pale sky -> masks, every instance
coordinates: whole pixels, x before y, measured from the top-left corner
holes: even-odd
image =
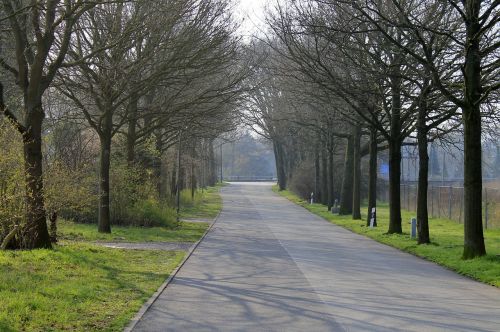
[[[240,32],[243,36],[247,37],[253,33],[257,33],[260,29],[264,29],[265,9],[265,5],[273,1],[263,0],[235,0],[236,4],[235,9],[236,18],[239,20],[244,20],[240,28]]]

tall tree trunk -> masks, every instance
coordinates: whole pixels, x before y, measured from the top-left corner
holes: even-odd
[[[481,147],[481,127],[480,110],[478,105],[474,105],[468,110],[463,109],[464,113],[464,212],[464,247],[463,258],[468,259],[485,255],[486,253],[484,241],[482,221],[482,171],[481,162],[482,158]]]
[[[377,141],[377,129],[372,127],[370,133],[369,159],[369,174],[368,197],[367,225],[369,227],[373,208],[376,208],[377,184],[377,154],[378,150]]]
[[[280,144],[281,153],[282,161],[283,165],[285,165],[284,169],[286,182],[285,184],[285,188],[286,188],[288,183],[292,180],[294,173],[295,169],[296,159],[297,157],[295,148],[296,146],[292,140],[291,148],[287,149],[285,149],[284,145]]]
[[[425,118],[426,120],[426,110],[420,110],[418,117],[418,126],[417,139],[419,158],[419,171],[418,180],[417,203],[417,215],[418,237],[418,244],[425,244],[430,243],[427,202],[428,186],[429,160],[428,151],[427,128]]]
[[[26,224],[22,232],[22,241],[21,246],[26,249],[47,248],[52,247],[47,226],[43,187],[42,150],[42,124],[44,116],[41,100],[33,104],[27,103],[26,120],[26,131],[23,135],[24,163],[26,190],[25,203],[26,201]]]
[[[428,188],[429,166],[428,143],[428,139],[427,137],[429,128],[427,125],[426,121],[428,110],[427,100],[429,93],[429,82],[426,81],[420,100],[418,111],[417,126],[417,141],[419,157],[419,166],[417,198],[417,216],[418,238],[418,244],[426,244],[430,243],[427,200],[428,202]]]
[[[321,196],[322,194],[320,188],[320,160],[319,153],[318,149],[315,150],[314,169],[315,169],[314,174],[314,202],[321,202]]]
[[[111,233],[110,210],[110,166],[111,144],[111,130],[104,130],[100,135],[100,171],[99,200],[98,227],[98,231],[102,233]]]
[[[284,190],[286,189],[287,179],[286,180],[285,162],[283,154],[283,149],[280,143],[273,140],[273,146],[274,150],[277,173],[279,190]]]
[[[137,93],[135,92],[131,95],[130,99],[128,115],[128,127],[126,139],[127,139],[127,162],[129,165],[133,165],[135,158],[136,131],[137,121],[138,100]]]
[[[172,173],[171,172],[170,192],[172,196],[174,196],[176,195],[177,185],[177,168],[176,164],[173,164]]]
[[[395,233],[402,234],[401,212],[400,191],[401,162],[401,143],[398,138],[397,139],[389,141],[389,213],[390,213],[388,234]]]
[[[164,201],[166,197],[168,181],[168,173],[166,169],[167,167],[163,154],[160,154],[159,160],[160,164],[160,170],[158,182],[159,182],[159,193],[158,198],[159,196],[160,201]]]
[[[214,186],[217,182],[217,163],[215,159],[215,155],[213,143],[213,140],[210,140],[208,147],[209,151],[208,161],[209,171],[208,179],[209,183],[208,182],[209,186]]]
[[[321,193],[322,191],[321,199],[321,203],[324,205],[328,205],[328,167],[327,154],[328,154],[326,149],[322,149],[321,154]]]
[[[361,128],[355,125],[353,133],[353,170],[353,179],[352,214],[352,219],[356,220],[361,219],[361,211],[360,213],[361,205],[361,184],[361,150],[360,152]]]
[[[463,112],[464,132],[464,245],[463,258],[468,259],[485,255],[486,251],[484,241],[482,221],[482,177],[481,128],[480,102],[482,94],[481,76],[480,29],[479,18],[481,6],[481,0],[467,0],[465,5],[466,15],[469,21],[466,27],[466,40],[464,73],[465,83],[465,104],[462,108]]]
[[[193,201],[194,199],[196,188],[196,182],[195,167],[194,163],[195,157],[195,150],[194,145],[193,143],[192,154],[191,152],[190,171],[190,177],[191,197]]]
[[[340,204],[339,215],[345,215],[352,214],[352,208],[353,186],[353,170],[354,166],[353,155],[354,145],[353,138],[351,135],[347,140],[344,167],[344,173],[342,181],[341,199]]]
[[[153,159],[153,169],[154,177],[157,181],[156,182],[156,190],[159,197],[161,197],[162,193],[163,184],[162,179],[162,156],[161,151],[163,151],[163,146],[162,135],[161,131],[155,133],[155,148],[158,153],[158,155],[154,156]]]
[[[401,165],[401,148],[402,144],[401,135],[401,109],[402,105],[401,98],[401,71],[400,64],[402,57],[400,54],[396,56],[392,70],[392,76],[390,77],[391,85],[392,110],[390,128],[389,151],[389,214],[390,212],[388,233],[402,233],[401,214],[400,189]]]
[[[334,204],[334,153],[333,140],[331,137],[328,146],[328,177],[327,182],[328,202],[327,207],[329,211],[331,210]]]

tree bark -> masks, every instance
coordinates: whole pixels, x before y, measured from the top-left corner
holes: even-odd
[[[324,205],[328,205],[328,170],[327,151],[328,150],[324,149],[321,152],[321,193],[322,191],[321,199],[321,203]]]
[[[479,18],[481,6],[481,0],[468,0],[465,5],[466,15],[469,19],[466,29],[466,40],[464,73],[465,83],[465,104],[462,108],[463,112],[464,132],[464,245],[463,258],[468,259],[485,255],[486,253],[484,241],[482,221],[482,180],[481,125],[480,102],[482,94],[481,76],[480,29]]]
[[[377,136],[377,128],[371,128],[370,134],[369,157],[369,175],[368,198],[367,225],[369,227],[373,208],[376,208],[377,184],[377,155],[378,151]],[[376,227],[376,220],[374,225]]]
[[[322,196],[320,185],[320,158],[318,149],[316,149],[315,152],[314,167],[315,171],[314,176],[314,202],[321,202],[321,194]]]
[[[138,100],[137,93],[135,92],[131,94],[129,106],[128,117],[128,123],[127,138],[126,136],[127,142],[127,162],[129,165],[133,165],[135,160],[135,155],[136,133],[137,122]]]
[[[163,151],[163,144],[162,135],[161,131],[156,131],[154,137],[155,135],[155,150],[160,154],[153,156],[153,165],[152,165],[154,177],[157,179],[156,186],[156,190],[159,197],[162,197],[163,186],[162,169],[162,156],[160,152]],[[133,163],[133,158],[132,161],[128,161]]]
[[[285,190],[286,188],[287,182],[285,168],[285,162],[283,154],[283,149],[280,143],[273,140],[273,144],[276,164],[278,181],[279,190]]]
[[[395,233],[402,234],[401,213],[400,190],[401,162],[401,143],[398,139],[389,140],[389,208],[390,216],[388,234]]]
[[[193,144],[192,152],[191,152],[190,171],[190,179],[191,197],[193,201],[194,199],[195,193],[197,184],[196,183],[195,166],[194,164],[195,156],[195,149]]]
[[[100,175],[99,198],[98,230],[100,233],[111,233],[110,210],[110,173],[111,151],[112,129],[112,112],[107,113],[104,118],[103,127],[99,135],[100,141]]]
[[[361,205],[360,189],[361,177],[361,155],[360,151],[361,129],[359,126],[355,126],[353,132],[353,181],[352,212],[352,219],[357,220],[361,219],[361,211],[360,213]]]
[[[479,105],[474,105],[468,110],[463,109],[465,121],[464,122],[464,187],[464,247],[463,258],[468,259],[485,255],[486,253],[484,241],[482,221],[482,171],[481,162],[482,158],[481,147],[481,122]]]
[[[419,158],[418,190],[417,193],[417,216],[418,238],[418,244],[425,244],[430,243],[427,202],[428,188],[429,163],[428,148],[428,138],[427,140],[428,128],[426,125],[426,110],[419,110],[417,129],[417,139]]]
[[[427,107],[428,89],[428,83],[427,85],[423,90],[418,110],[417,127],[417,141],[419,157],[419,166],[417,198],[417,217],[418,239],[418,244],[426,244],[430,243],[427,200],[428,200],[428,182],[429,172],[428,137],[429,126],[428,128],[426,121],[428,111]]]
[[[401,214],[400,189],[401,165],[401,147],[402,143],[401,136],[401,109],[402,105],[401,98],[401,71],[400,64],[402,55],[398,53],[391,69],[393,75],[390,77],[391,85],[392,110],[390,128],[389,151],[389,208],[390,216],[388,233],[402,233]]]
[[[42,124],[44,116],[41,100],[35,103],[26,102],[27,106],[26,115],[26,131],[23,135],[24,163],[24,167],[26,184],[26,194],[25,198],[26,206],[26,224],[23,228],[22,233],[22,241],[21,246],[26,249],[47,248],[52,248],[47,225],[43,186],[42,151]]]
[[[353,180],[353,170],[354,166],[353,155],[354,145],[353,138],[351,135],[347,140],[344,167],[344,174],[342,182],[341,199],[340,204],[339,215],[345,215],[352,214]]]
[[[208,148],[209,150],[208,163],[209,169],[208,182],[209,186],[214,186],[217,182],[217,171],[214,148],[213,144],[213,140],[210,140]]]
[[[328,198],[327,205],[328,211],[332,211],[331,210],[334,204],[334,155],[333,140],[331,137],[328,146],[328,171],[327,186]]]

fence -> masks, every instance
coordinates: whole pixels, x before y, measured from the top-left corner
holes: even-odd
[[[450,219],[458,223],[463,223],[464,206],[463,198],[464,188],[455,186],[436,186],[430,184],[428,192],[428,212],[430,217]],[[483,224],[485,229],[500,228],[500,190],[489,188],[483,188]],[[401,204],[402,208],[410,211],[416,212],[417,206],[417,194],[418,186],[415,184],[401,184]],[[382,201],[388,201],[388,185],[384,183],[379,186],[378,199]]]

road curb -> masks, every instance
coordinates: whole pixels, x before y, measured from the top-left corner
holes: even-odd
[[[212,229],[219,217],[222,211],[222,207],[221,209],[210,225],[202,236],[197,242],[193,244],[184,258],[181,262],[173,271],[166,280],[151,297],[140,309],[136,314],[130,321],[123,331],[126,332],[132,332],[135,327],[139,322],[145,314],[156,301],[162,293],[172,281],[176,275],[189,258],[190,258],[194,251]]]

